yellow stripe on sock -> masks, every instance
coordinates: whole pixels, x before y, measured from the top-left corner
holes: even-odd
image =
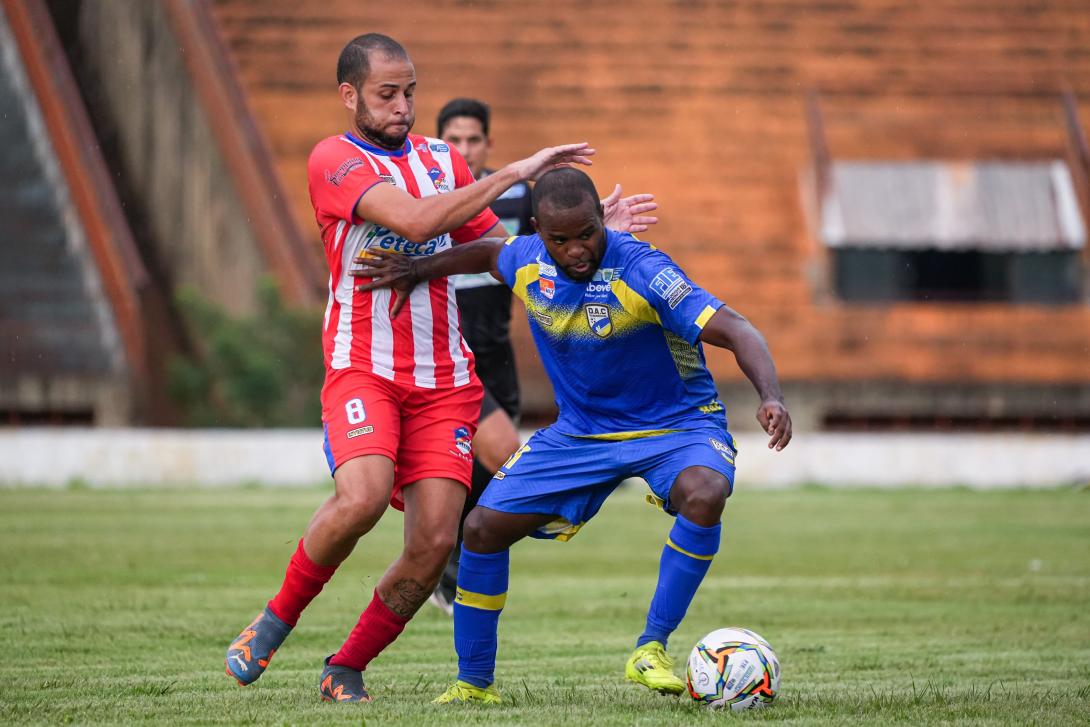
[[[507,595],[506,592],[498,595],[488,595],[466,591],[460,587],[456,589],[456,595],[455,602],[464,606],[485,610],[500,610],[504,607]]]
[[[666,543],[670,547],[683,554],[694,559],[708,561],[713,560],[714,555],[699,555],[686,550],[676,545],[668,536]]]

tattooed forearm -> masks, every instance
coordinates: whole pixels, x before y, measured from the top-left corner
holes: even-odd
[[[432,589],[417,581],[408,578],[395,581],[385,592],[380,591],[380,597],[384,604],[394,613],[403,618],[410,618],[420,608],[430,595]]]

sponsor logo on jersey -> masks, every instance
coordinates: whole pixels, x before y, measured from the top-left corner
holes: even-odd
[[[539,267],[539,276],[546,276],[557,277],[557,272],[556,267],[550,263],[544,262],[538,257],[536,261]]]
[[[501,470],[502,471],[498,471],[494,474],[493,479],[500,480],[504,479],[506,475],[506,473]]]
[[[610,283],[594,282],[587,283],[586,292],[589,293],[608,293],[612,291],[612,287]]]
[[[555,292],[555,281],[548,278],[539,278],[539,289],[544,296],[549,299],[553,299]]]
[[[533,310],[532,313],[535,319],[542,325],[549,328],[553,323],[553,319],[550,315],[538,310]]]
[[[667,301],[670,308],[675,309],[680,302],[692,292],[692,287],[686,283],[683,282],[681,286],[676,290],[674,292]]]
[[[449,240],[449,235],[445,234],[422,243],[414,243],[399,235],[388,228],[371,222],[371,226],[364,236],[363,249],[378,248],[400,254],[412,256],[423,256],[430,255],[450,247]]]
[[[449,145],[442,143],[429,144],[430,150],[436,152],[449,153]]]
[[[346,436],[350,439],[361,436],[365,435],[370,434],[375,430],[372,424],[352,430],[348,431]]]
[[[714,400],[708,404],[698,407],[699,411],[706,414],[716,413],[724,410],[723,404],[717,400]]]
[[[438,167],[431,167],[427,173],[437,191],[442,192],[449,192],[450,188],[446,181],[445,173]]]
[[[721,455],[727,462],[733,465],[735,460],[736,452],[724,443],[712,438],[708,438],[711,444]]]
[[[609,306],[598,304],[586,304],[584,310],[591,330],[597,335],[602,338],[608,337],[612,331],[612,324]]]
[[[601,268],[597,270],[592,278],[592,281],[598,281],[608,283],[615,280],[620,280],[621,274],[623,271],[623,267],[619,268]]]
[[[352,170],[365,164],[365,161],[359,157],[355,157],[344,161],[332,174],[329,170],[325,170],[324,175],[327,182],[334,186],[339,186],[345,178]]]
[[[668,303],[669,307],[673,309],[687,296],[694,290],[681,276],[678,271],[672,268],[666,268],[658,273],[652,281],[650,286],[652,290]]]
[[[383,181],[391,185],[396,187],[397,184],[393,176],[389,174],[379,174],[379,178]]]

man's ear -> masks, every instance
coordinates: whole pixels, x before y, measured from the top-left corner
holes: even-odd
[[[348,82],[340,83],[338,90],[342,100],[343,105],[348,109],[354,112],[357,110],[358,102],[358,90]]]
[[[536,217],[530,216],[530,223],[535,232],[540,235],[540,231]]]

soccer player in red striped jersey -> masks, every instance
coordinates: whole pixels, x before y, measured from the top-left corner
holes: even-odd
[[[462,157],[441,140],[410,134],[414,121],[415,68],[404,48],[390,37],[370,33],[351,40],[341,53],[336,70],[340,96],[352,119],[351,131],[319,141],[308,161],[309,190],[331,273],[322,342],[327,372],[322,397],[325,449],[336,492],[317,509],[289,563],[282,587],[262,612],[227,648],[226,672],[244,686],[258,679],[305,609],[366,532],[374,526],[390,504],[404,511],[405,549],[378,582],[372,599],[339,651],[327,658],[319,683],[322,698],[331,701],[370,701],[361,676],[368,663],[395,639],[432,592],[453,548],[471,474],[473,440],[483,389],[473,370],[473,357],[460,332],[453,284],[440,278],[413,291],[406,305],[408,314],[392,318],[390,291],[357,292],[350,266],[365,250],[379,249],[411,256],[429,255],[478,238],[506,234],[489,207],[506,189],[560,164],[589,164],[593,151],[586,143],[546,148],[475,183]]]

